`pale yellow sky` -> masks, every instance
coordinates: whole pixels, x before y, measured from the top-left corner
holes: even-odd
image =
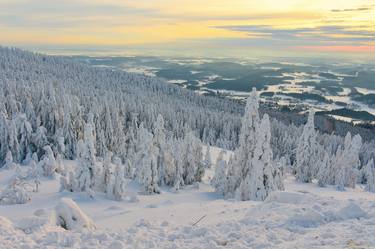
[[[67,47],[111,48],[121,49],[142,48],[151,50],[164,49],[178,50],[190,47],[201,51],[212,49],[226,51],[235,50],[258,51],[279,51],[298,53],[308,50],[314,51],[342,53],[352,53],[375,52],[375,0],[336,0],[332,1],[314,0],[264,0],[260,1],[246,0],[191,0],[187,1],[173,0],[90,0],[0,0],[0,44],[15,46],[33,46],[53,48]]]

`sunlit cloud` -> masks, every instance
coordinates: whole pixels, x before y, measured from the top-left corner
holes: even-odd
[[[335,12],[352,12],[365,11],[369,11],[374,9],[375,5],[368,5],[370,6],[365,6],[356,8],[342,9],[333,9],[330,11]]]

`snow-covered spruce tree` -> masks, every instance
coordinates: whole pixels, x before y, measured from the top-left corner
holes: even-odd
[[[244,180],[236,191],[235,195],[237,200],[264,200],[270,192],[280,189],[279,183],[282,181],[276,178],[280,177],[274,161],[273,160],[273,155],[270,143],[271,139],[271,131],[269,118],[267,114],[265,114],[256,130],[256,142],[253,156],[248,163],[249,165],[249,169]]]
[[[276,190],[285,190],[284,183],[284,181],[286,177],[286,172],[289,158],[282,157],[274,160],[275,164],[275,171],[274,180],[275,182]]]
[[[32,138],[33,144],[35,147],[34,151],[36,152],[39,158],[41,158],[44,153],[44,147],[48,145],[49,145],[47,135],[47,130],[45,127],[41,126],[39,126],[36,131],[33,135]]]
[[[174,167],[171,165],[171,168],[174,168],[173,174],[171,174],[173,180],[169,181],[174,184],[172,184],[174,190],[177,191],[185,184],[184,181],[183,177],[184,171],[183,167],[184,162],[183,160],[184,156],[183,151],[184,148],[182,142],[178,140],[175,140],[175,145],[173,153],[174,161]]]
[[[108,150],[106,146],[106,142],[104,133],[103,129],[99,129],[101,130],[97,133],[98,136],[96,142],[97,140],[97,142],[96,146],[98,155],[101,155],[102,157],[106,157]]]
[[[7,140],[8,147],[12,154],[13,158],[16,162],[19,157],[19,155],[20,149],[18,139],[18,130],[17,128],[15,119],[13,119],[8,121],[8,133],[7,131],[8,137],[8,142]]]
[[[125,175],[124,168],[125,170],[124,165],[121,164],[121,159],[117,157],[114,158],[115,169],[113,179],[114,181],[113,186],[113,190],[112,195],[114,199],[119,201],[124,199],[123,198],[126,190],[127,179],[123,176]]]
[[[134,164],[135,156],[137,151],[138,133],[138,126],[137,122],[138,122],[136,117],[133,117],[129,125],[126,135],[126,140],[125,138],[127,148],[126,149],[127,160],[129,160],[131,164]],[[133,175],[129,176],[132,178],[135,177],[134,173]]]
[[[275,158],[279,158],[284,157],[288,163],[289,167],[295,163],[297,142],[300,137],[302,133],[302,128],[304,127],[298,126],[298,127],[293,124],[287,125],[280,121],[274,119],[272,120],[271,133],[272,135],[271,144]]]
[[[215,188],[216,192],[223,194],[225,193],[225,187],[227,174],[227,170],[228,166],[226,161],[224,160],[224,156],[226,152],[223,149],[219,154],[216,163],[215,172],[214,176],[211,181],[211,185]]]
[[[362,144],[362,139],[359,135],[355,135],[352,140],[352,137],[349,131],[345,139],[345,143],[343,151],[339,149],[336,156],[334,164],[335,172],[335,183],[339,191],[344,191],[346,187],[354,188],[356,183],[359,172],[360,163],[359,154]]]
[[[94,129],[92,121],[92,117],[89,116],[86,124],[84,128],[84,135],[83,140],[78,141],[77,150],[77,157],[78,165],[77,170],[75,174],[76,182],[67,185],[75,187],[73,191],[82,192],[87,192],[91,197],[96,186],[95,179],[96,181],[95,175],[98,176],[102,172],[98,172],[97,163],[95,153],[95,144]],[[68,180],[72,180],[70,176]]]
[[[318,167],[317,177],[316,175],[316,177],[318,181],[318,185],[321,187],[325,187],[326,185],[330,185],[334,183],[334,177],[335,177],[334,173],[334,169],[332,164],[332,160],[329,153],[328,152],[324,152],[323,159],[320,163]]]
[[[259,125],[260,121],[258,109],[259,107],[259,102],[258,95],[255,88],[254,88],[247,100],[246,105],[244,116],[243,115],[241,130],[239,138],[239,147],[235,151],[233,157],[229,161],[228,165],[227,178],[224,195],[229,198],[233,197],[236,191],[245,179],[252,166],[250,162],[254,156],[255,145],[256,143],[256,130]]]
[[[5,110],[1,110],[0,108],[0,135],[1,133],[0,140],[0,164],[2,167],[3,161],[6,157],[6,153],[7,154],[9,150],[8,143],[8,125]]]
[[[124,173],[126,178],[132,179],[133,176],[134,178],[134,172],[135,170],[130,160],[129,159],[125,159],[124,166]]]
[[[153,134],[153,142],[156,152],[157,167],[158,175],[158,183],[159,185],[163,185],[164,183],[166,167],[165,159],[166,155],[166,137],[164,125],[164,121],[163,117],[159,114],[156,121],[154,125]]]
[[[366,183],[366,188],[365,186],[366,191],[373,192],[375,193],[375,166],[374,161],[375,160],[371,159],[370,160],[366,166],[365,165],[364,171],[365,169]]]
[[[234,197],[239,200],[264,200],[271,191],[283,189],[282,178],[282,174],[273,159],[273,155],[271,147],[271,130],[269,117],[266,113],[260,122],[259,120],[258,106],[259,104],[256,89],[254,89],[247,101],[245,112],[242,122],[242,126],[240,136],[240,147],[234,151],[234,156],[229,162],[229,166],[226,179],[225,190],[224,195],[228,197]]]
[[[192,131],[189,131],[186,135],[183,141],[183,167],[184,172],[183,173],[184,185],[188,185],[192,184],[196,182],[200,182],[204,174],[203,154],[202,150],[202,146],[200,140],[196,137]]]
[[[13,161],[13,157],[11,152],[9,150],[6,154],[4,166],[3,164],[3,168],[7,169],[11,169],[15,168],[16,164]]]
[[[50,146],[49,147],[48,145],[44,147],[45,153],[42,159],[39,163],[41,166],[43,170],[43,174],[46,176],[53,176],[56,171],[57,167],[58,166],[52,150]]]
[[[205,168],[211,168],[212,164],[211,154],[211,150],[209,149],[211,149],[210,145],[207,145],[206,152],[204,158],[204,164]]]
[[[321,161],[319,151],[319,146],[317,140],[317,133],[314,127],[314,112],[310,111],[307,122],[303,129],[303,132],[298,142],[296,152],[296,160],[295,165],[296,177],[297,181],[303,182],[310,183],[316,175],[318,165]]]
[[[142,185],[143,191],[146,194],[160,193],[158,182],[157,159],[157,152],[155,147],[153,143],[153,135],[146,129],[141,125],[139,132],[139,141],[141,141],[135,160],[135,166],[137,170],[136,176],[140,184]]]
[[[16,123],[18,131],[19,151],[17,161],[21,162],[26,156],[31,154],[31,147],[30,149],[31,144],[32,132],[33,132],[31,124],[29,123],[25,114],[20,114],[22,115],[17,115],[16,119]]]
[[[109,151],[106,154],[106,155],[103,162],[103,185],[104,187],[108,186],[108,185],[113,174],[113,168],[112,161],[113,153]]]
[[[175,191],[178,191],[184,184],[182,176],[183,172],[183,166],[184,162],[183,160],[184,154],[181,140],[175,138],[171,138],[166,141],[165,152],[165,166],[164,183],[169,186],[173,187]]]

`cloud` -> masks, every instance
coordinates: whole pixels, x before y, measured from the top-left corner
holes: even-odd
[[[341,25],[343,26],[335,25],[324,25],[311,28],[297,28],[289,29],[263,25],[232,25],[230,26],[215,26],[218,28],[241,32],[246,32],[250,37],[254,36],[256,38],[262,37],[265,40],[294,40],[298,42],[304,41],[318,42],[316,41],[325,42],[335,42],[339,41],[354,42],[358,42],[373,41],[375,38],[375,31],[371,31],[368,26],[356,26],[356,27]]]
[[[369,11],[374,9],[375,5],[369,5],[371,6],[366,6],[355,8],[339,9],[332,9],[331,12],[354,12]]]

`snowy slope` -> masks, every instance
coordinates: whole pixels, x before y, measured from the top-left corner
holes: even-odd
[[[313,184],[297,184],[292,176],[286,180],[286,191],[272,193],[265,202],[255,202],[251,201],[239,202],[224,200],[206,183],[186,187],[177,194],[164,189],[161,195],[137,196],[138,186],[133,182],[128,185],[128,201],[118,202],[109,200],[99,194],[92,200],[84,194],[77,193],[59,192],[59,182],[55,179],[42,179],[41,192],[33,194],[31,202],[22,205],[0,206],[0,216],[2,216],[0,224],[0,248],[170,248],[375,248],[375,194],[362,191],[362,186],[343,192],[338,192],[333,188],[320,188]],[[68,231],[55,225],[49,214],[63,197],[72,198],[87,215],[92,218],[97,228],[95,231]],[[0,173],[0,182],[2,187],[9,180],[11,172],[3,169]],[[214,148],[212,152],[214,161],[218,151]],[[34,215],[37,209],[39,217]]]

